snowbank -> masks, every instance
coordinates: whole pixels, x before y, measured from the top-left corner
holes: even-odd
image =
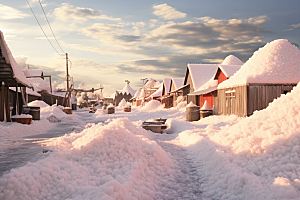
[[[224,60],[221,65],[243,65],[243,62],[239,59],[233,55],[228,55],[230,56],[227,56]]]
[[[98,124],[86,129],[76,137],[70,135],[66,135],[58,139],[56,143],[51,141],[60,151],[52,153],[46,158],[34,163],[29,163],[25,166],[11,171],[0,179],[0,199],[110,199],[154,199],[161,184],[169,179],[173,177],[173,164],[171,160],[164,150],[154,142],[143,136],[143,130],[133,125],[129,120],[123,119],[119,119],[113,121],[107,125]]]
[[[151,111],[149,112],[153,111],[156,111],[160,109],[160,110],[163,109],[163,108],[160,102],[156,100],[152,100],[148,102],[148,104],[147,102],[145,106],[140,108],[140,111]]]
[[[123,98],[120,103],[119,102],[118,108],[124,108],[122,107],[126,106],[127,103],[125,99]]]
[[[299,199],[300,195],[300,144],[300,107],[299,103],[300,93],[300,84],[290,93],[284,95],[270,104],[268,108],[256,112],[250,117],[242,119],[237,123],[230,126],[219,127],[212,124],[203,129],[199,129],[183,131],[174,142],[186,146],[191,153],[195,163],[202,164],[198,169],[199,174],[204,179],[201,188],[204,196],[215,199]]]
[[[34,101],[33,101],[29,103],[28,102],[28,106],[36,106],[42,108],[48,107],[49,105],[43,101],[41,100],[36,100]]]

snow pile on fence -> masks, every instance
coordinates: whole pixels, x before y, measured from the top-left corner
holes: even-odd
[[[154,142],[143,136],[146,131],[134,125],[128,119],[117,119],[106,125],[98,124],[86,129],[76,137],[72,134],[66,135],[58,139],[56,144],[58,148],[65,147],[59,151],[52,152],[48,157],[34,163],[29,163],[25,166],[12,170],[0,179],[0,199],[110,199],[154,199],[156,194],[161,184],[166,184],[173,180],[173,164],[166,152]]]
[[[262,48],[255,52],[251,58],[242,66],[240,70],[235,73],[231,78],[219,84],[218,88],[223,88],[241,85],[244,85],[248,83],[298,83],[300,80],[300,52],[298,48],[290,43],[284,39],[278,39],[280,40],[275,40],[267,44]]]
[[[242,119],[237,123],[231,126],[227,126],[220,128],[214,125],[207,126],[206,129],[199,129],[183,131],[175,141],[187,146],[193,155],[192,157],[196,163],[202,163],[197,172],[203,177],[203,183],[200,188],[203,192],[204,196],[215,199],[294,199],[300,197],[300,135],[300,107],[299,103],[300,95],[300,84],[291,92],[272,102],[269,107],[264,110],[255,112],[251,117]]]

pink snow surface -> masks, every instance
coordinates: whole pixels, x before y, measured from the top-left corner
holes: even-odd
[[[153,111],[158,110],[164,109],[163,108],[160,102],[156,100],[152,100],[148,102],[147,102],[145,106],[142,107],[138,110],[143,111],[151,111],[149,112]]]
[[[178,89],[183,86],[184,82],[184,78],[172,78],[172,81],[175,87],[175,90]]]
[[[203,195],[213,199],[300,199],[300,137],[300,83],[291,92],[275,100],[265,109],[260,111],[256,111],[251,117],[241,119],[237,123],[230,126],[225,126],[220,128],[215,125],[210,125],[204,130],[182,131],[177,139],[184,145],[189,147],[195,161],[201,164],[198,173],[202,176],[204,181],[202,185]]]
[[[227,56],[224,60],[221,65],[243,65],[244,63],[239,59],[233,55],[228,55],[230,56]]]
[[[235,73],[231,78],[219,84],[218,88],[223,88],[241,85],[244,85],[248,83],[298,83],[300,80],[300,53],[299,49],[284,39],[278,39],[280,40],[275,40],[267,44],[262,48],[255,52],[251,58],[242,66],[240,70]]]
[[[156,194],[163,182],[173,177],[174,170],[172,161],[164,150],[154,142],[145,137],[149,132],[133,124],[127,119],[116,119],[107,125],[98,124],[86,129],[82,132],[78,134],[69,134],[59,138],[50,140],[48,143],[54,145],[54,151],[47,157],[34,163],[29,163],[22,167],[12,170],[0,179],[0,199],[8,199],[12,200],[19,199],[100,199],[104,200],[109,199],[154,199]]]
[[[123,98],[120,103],[119,102],[118,108],[124,108],[125,107],[127,103],[125,99]]]

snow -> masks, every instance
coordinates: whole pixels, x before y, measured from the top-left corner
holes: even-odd
[[[4,38],[4,35],[1,30],[0,33],[0,47],[2,51],[2,53],[5,58],[6,63],[10,64],[12,68],[13,72],[13,77],[17,79],[17,82],[21,83],[26,86],[31,87],[31,85],[27,79],[26,78],[24,74],[21,70],[17,63],[16,62]]]
[[[206,99],[203,105],[200,110],[212,110],[212,109],[208,103]]]
[[[163,83],[165,90],[165,94],[166,94],[170,92],[170,88],[171,80],[173,79],[169,78],[165,78],[163,79]]]
[[[38,69],[22,69],[23,72],[26,77],[29,76],[42,76],[43,72],[42,70]]]
[[[22,114],[20,115],[14,115],[10,117],[12,118],[32,118],[32,116],[28,114]]]
[[[188,67],[191,78],[193,83],[194,89],[195,91],[199,90],[201,86],[208,82],[215,74],[217,70],[218,66],[217,64],[188,64]]]
[[[46,81],[41,78],[27,78],[28,82],[30,82],[33,87],[34,87],[34,91],[40,92],[41,91],[46,91],[50,93],[50,84],[46,82]]]
[[[192,93],[187,94],[189,95],[200,95],[209,93],[213,91],[217,90],[217,87],[210,87],[210,88],[202,90],[196,91]]]
[[[120,91],[118,91],[124,94],[127,93],[127,94],[131,94],[132,98],[135,94],[136,92],[136,90],[134,90],[130,87],[128,83],[126,83],[125,87]]]
[[[286,83],[292,83],[297,84],[300,80],[300,50],[295,46],[290,43],[284,39],[279,39],[271,42],[267,44],[254,53],[252,57],[229,79],[219,84],[218,88],[224,88],[242,85],[249,83],[271,83],[275,84]]]
[[[195,105],[192,101],[185,107],[197,107],[199,106]]]
[[[184,78],[172,78],[172,81],[175,87],[175,91],[176,90],[183,86],[184,82]]]
[[[243,65],[244,63],[239,59],[233,55],[228,55],[230,56],[227,56],[224,60],[221,65]]]
[[[226,77],[228,78],[234,75],[234,73],[238,71],[241,67],[243,65],[219,65],[219,67]]]
[[[61,137],[49,139],[42,144],[54,152],[48,153],[38,161],[26,164],[25,166],[13,169],[0,177],[0,199],[154,199],[264,199],[268,200],[279,199],[300,199],[300,103],[300,82],[291,92],[273,101],[266,109],[255,112],[251,117],[241,118],[233,115],[229,116],[210,116],[195,122],[185,122],[185,108],[187,102],[181,102],[176,108],[164,109],[158,101],[152,100],[143,107],[133,107],[131,113],[125,113],[122,109],[116,108],[116,113],[108,115],[105,111],[98,109],[96,113],[92,114],[91,123],[87,124],[83,130],[67,134]],[[35,132],[42,130],[51,123],[43,117],[44,122],[37,124],[35,120],[31,125],[25,125],[14,123],[0,123],[0,138],[14,137],[26,129]],[[166,118],[166,134],[156,134],[141,128],[142,121],[150,121],[158,118]],[[47,106],[41,109],[53,109],[53,113],[60,113],[53,107]]]
[[[152,100],[148,102],[147,102],[145,106],[140,109],[142,111],[154,111],[158,109],[158,108],[162,108],[162,106],[160,102],[156,100]]]
[[[29,103],[28,102],[28,106],[36,106],[42,108],[48,107],[49,105],[43,101],[39,100],[34,100],[36,101],[33,101]]]
[[[128,119],[116,119],[106,125],[98,124],[91,127],[76,135],[66,135],[50,142],[53,146],[54,152],[47,157],[34,163],[30,163],[25,166],[12,171],[1,178],[0,185],[0,199],[110,199],[154,199],[157,191],[164,182],[173,176],[174,172],[173,167],[173,162],[165,151],[153,141],[144,136],[149,132],[133,124]]]
[[[41,95],[35,91],[34,91],[31,89],[26,87],[26,93],[30,95],[37,96],[39,96],[40,98]],[[9,87],[9,89],[15,92],[16,91],[16,87]],[[18,87],[18,92],[21,93],[21,89],[22,88]]]
[[[123,98],[120,102],[118,106],[118,108],[122,108],[126,106],[127,104],[126,100]]]
[[[299,144],[300,140],[300,108],[298,99],[300,98],[300,84],[291,92],[273,101],[265,110],[255,112],[251,117],[241,119],[230,125],[220,127],[211,117],[207,118],[212,122],[204,129],[186,130],[181,132],[178,137],[174,142],[187,147],[191,154],[195,162],[202,165],[198,170],[199,175],[201,175],[203,182],[201,186],[204,196],[215,199],[299,199],[300,195],[299,179],[300,175],[299,170],[300,166],[299,159],[300,148]],[[201,119],[198,123],[204,123]]]
[[[157,89],[154,93],[149,96],[149,98],[159,97],[162,96],[163,86],[162,84],[159,89]]]
[[[107,108],[114,108],[114,106],[111,102]]]
[[[142,89],[139,90],[135,93],[134,98],[138,98],[140,96],[141,90]]]

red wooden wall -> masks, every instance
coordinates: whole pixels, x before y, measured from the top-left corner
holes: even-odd
[[[205,101],[207,101],[211,108],[213,108],[214,103],[214,99],[212,93],[207,93],[209,94],[200,95],[199,99],[200,103],[199,106],[200,104],[200,108],[203,106]]]
[[[224,81],[228,79],[221,70],[219,77],[218,78],[218,84],[219,84]]]
[[[138,100],[136,100],[136,106],[140,106],[142,102],[142,100],[140,99]]]

